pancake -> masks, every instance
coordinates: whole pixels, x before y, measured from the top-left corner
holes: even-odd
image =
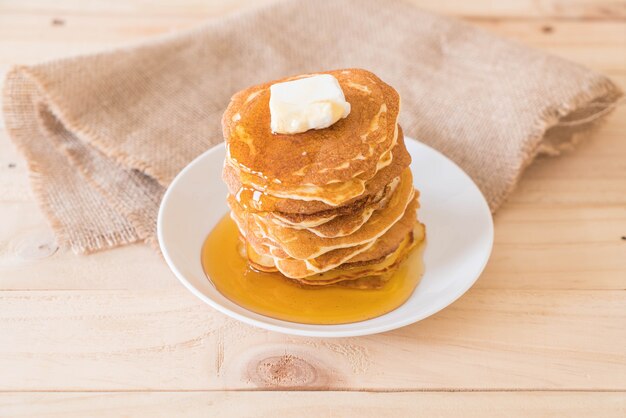
[[[370,262],[364,263],[347,263],[333,270],[312,276],[295,279],[289,279],[306,287],[317,288],[321,286],[336,285],[358,289],[376,289],[384,285],[414,247],[424,240],[424,226],[417,222],[414,229],[402,237],[394,249],[386,255]],[[251,265],[257,270],[269,272],[277,272],[276,267],[270,268],[254,263],[254,254],[243,254],[249,257]]]
[[[370,257],[372,257],[372,261],[377,260],[389,254],[370,250],[375,249],[377,238],[370,241],[351,247],[334,250],[312,259],[303,260],[291,259],[275,259],[275,264],[278,270],[286,276],[292,278],[303,278],[307,277],[311,280],[316,279],[312,276],[335,269],[341,265],[349,262],[363,253],[370,252]],[[384,233],[388,236],[390,241],[395,241],[399,243],[413,227],[415,223],[415,211],[413,208],[412,212],[408,209],[405,214],[406,222],[398,222],[398,228],[388,230]]]
[[[242,169],[240,164],[227,157],[226,163],[235,169],[238,177],[244,185],[256,190],[261,190],[266,194],[275,198],[309,201],[320,201],[330,206],[338,206],[349,200],[359,197],[365,192],[367,179],[362,178],[360,174],[349,180],[343,181],[336,180],[322,185],[317,185],[304,181],[298,185],[290,185],[277,178],[271,179],[266,175],[250,169]],[[388,150],[384,152],[377,164],[374,173],[390,165],[393,159],[392,151],[397,143],[398,130],[397,127]],[[344,169],[349,168],[349,163],[345,163],[339,168]],[[359,154],[359,161],[366,160],[365,156]],[[332,171],[328,168],[322,168],[321,172]],[[305,173],[303,169],[298,169],[297,174]]]
[[[400,177],[396,177],[388,186],[385,190],[381,199],[365,207],[362,211],[343,215],[336,215],[328,217],[322,217],[301,223],[290,222],[273,213],[265,213],[263,217],[281,227],[307,230],[322,238],[332,238],[344,236],[352,234],[367,222],[373,213],[378,210],[385,208],[396,189],[400,181]]]
[[[296,134],[275,134],[271,132],[269,103],[270,85],[313,75],[307,74],[273,81],[248,88],[233,96],[223,116],[222,126],[227,145],[227,160],[242,171],[258,177],[268,189],[288,190],[306,185],[321,186],[336,183],[347,183],[356,179],[367,180],[373,177],[381,167],[379,163],[384,161],[384,155],[391,149],[396,133],[397,119],[400,105],[398,93],[372,73],[361,69],[346,69],[315,74],[331,74],[337,79],[352,109],[350,115],[325,129],[311,130]]]
[[[402,217],[406,208],[412,199],[414,194],[412,182],[412,176],[410,170],[406,169],[401,177],[400,183],[392,196],[385,210],[375,211],[364,225],[352,234],[333,238],[323,238],[307,230],[282,227],[268,221],[264,217],[257,214],[252,214],[260,229],[262,236],[270,239],[278,244],[290,257],[298,259],[306,259],[313,258],[332,250],[349,247],[370,241],[381,235]]]
[[[374,289],[382,287],[390,278],[411,251],[414,248],[424,240],[424,236],[419,234],[421,223],[416,224],[416,231],[411,231],[405,235],[395,249],[386,256],[371,264],[353,266],[346,264],[341,267],[322,274],[295,280],[302,285],[315,286],[339,285],[352,288],[361,289]]]
[[[416,197],[412,203],[408,206],[405,214],[402,219],[395,224],[389,231],[377,239],[374,245],[366,251],[359,254],[348,260],[346,267],[358,264],[366,264],[377,260],[394,251],[400,243],[400,237],[408,230],[413,229],[416,239],[421,240],[425,234],[425,230],[423,224],[417,223],[416,209],[420,206]]]
[[[231,214],[243,235],[256,246],[259,253],[264,254],[264,249],[269,249],[269,254],[276,257],[285,258],[310,259],[332,250],[340,248],[344,248],[371,241],[382,234],[396,222],[403,214],[413,195],[412,178],[410,170],[406,169],[402,176],[396,189],[384,210],[377,211],[372,214],[364,225],[352,234],[334,238],[323,238],[305,229],[298,229],[276,225],[272,221],[258,214],[247,212],[240,206],[232,196],[228,196],[228,203],[231,208]]]
[[[299,279],[327,272],[345,263],[358,262],[362,265],[366,265],[368,260],[375,262],[386,256],[395,250],[404,237],[415,227],[416,219],[417,199],[412,199],[401,219],[381,236],[355,246],[333,250],[311,259],[304,259],[284,258],[273,256],[265,244],[256,240],[254,233],[249,233],[245,238],[249,244],[248,249],[250,259],[261,266],[264,272],[274,267],[287,277]],[[360,254],[368,254],[364,257],[359,257]],[[259,263],[261,258],[267,261]]]
[[[376,173],[376,175],[364,184],[364,190],[361,195],[349,199],[338,205],[334,206],[319,200],[302,200],[286,198],[280,198],[270,195],[271,191],[256,188],[249,184],[245,184],[240,172],[230,164],[226,163],[223,170],[223,178],[231,194],[237,197],[246,210],[252,211],[275,212],[288,216],[292,215],[297,219],[302,219],[308,215],[319,216],[323,214],[327,216],[334,212],[344,214],[353,212],[372,202],[381,191],[410,164],[411,158],[406,148],[401,128],[399,127],[398,140],[391,153],[392,159],[390,164]]]
[[[309,227],[318,226],[333,219],[338,216],[352,215],[364,211],[367,207],[380,204],[382,200],[386,199],[392,194],[395,189],[393,185],[399,177],[396,177],[382,189],[375,194],[367,196],[367,199],[361,199],[348,205],[341,206],[336,208],[310,214],[304,214],[277,212],[265,212],[271,215],[275,221],[281,225],[298,227],[302,226]]]
[[[314,286],[320,286],[351,282],[348,286],[362,289],[375,288],[379,287],[386,282],[391,274],[396,270],[398,266],[413,248],[424,240],[424,226],[418,222],[416,222],[413,229],[409,228],[409,231],[403,234],[394,249],[384,256],[367,263],[347,263],[338,268],[310,276],[292,279],[300,284]]]

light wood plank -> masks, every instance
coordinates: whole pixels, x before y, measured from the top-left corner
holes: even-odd
[[[170,18],[196,16],[213,17],[251,9],[275,2],[277,0],[230,0],[226,2],[222,1],[185,0],[174,3],[166,1],[136,0],[121,2],[108,2],[104,0],[98,0],[86,2],[71,0],[56,1],[52,3],[42,0],[30,0],[26,1],[16,0],[4,0],[2,9],[7,12],[39,15],[43,13],[61,15],[99,15],[111,18],[115,17],[134,16],[163,17]]]
[[[575,1],[553,0],[544,0],[539,2],[531,0],[511,0],[507,1],[475,0],[470,2],[459,0],[447,0],[435,2],[424,0],[409,0],[417,6],[441,13],[464,16],[483,16],[527,17],[535,18],[549,16],[573,19],[623,19],[626,14],[626,8],[622,2],[607,0],[579,0]],[[224,2],[193,0],[178,1],[174,3],[164,0],[155,1],[147,0],[136,0],[128,2],[108,2],[104,0],[98,0],[86,2],[78,2],[71,0],[58,0],[54,2],[48,2],[44,0],[5,0],[4,9],[26,13],[54,12],[60,14],[105,14],[111,16],[140,14],[154,16],[207,15],[211,16],[223,14],[235,10],[249,9],[261,4],[271,3],[271,0],[240,0]]]
[[[439,390],[452,388],[466,390],[528,389],[595,390],[626,390],[626,312],[624,308],[626,293],[621,291],[540,291],[472,290],[449,308],[422,322],[386,334],[350,339],[317,339],[286,336],[241,325],[217,313],[182,288],[150,291],[0,291],[0,371],[0,390],[141,390],[274,389]]]
[[[9,139],[8,135],[1,125],[4,122],[0,122],[0,204],[16,201],[27,202],[32,200],[28,179],[28,173],[25,161],[15,148]]]
[[[496,392],[488,393],[427,393],[415,392],[393,393],[351,392],[207,392],[177,393],[168,392],[154,393],[97,393],[0,393],[0,415],[21,418],[35,417],[82,418],[86,416],[93,418],[149,417],[154,418],[225,416],[234,417],[328,418],[354,416],[364,418],[424,416],[442,418],[455,417],[476,418],[493,417],[512,418],[516,417],[537,418],[552,416],[575,418],[614,418],[623,417],[626,412],[626,395],[622,393],[584,393],[576,392],[554,393],[521,392],[511,393]]]
[[[60,20],[54,14],[40,15],[5,13],[0,15],[0,65],[6,66],[11,63],[33,63],[52,58],[98,51],[158,35],[194,27],[206,21],[206,16],[195,14],[183,17],[169,16],[135,16],[109,17],[105,15],[80,15],[66,17]],[[622,22],[582,21],[562,21],[551,19],[543,19],[539,21],[519,21],[503,19],[469,19],[472,23],[499,35],[507,37],[604,71],[626,71],[626,24]]]
[[[180,284],[156,250],[146,245],[137,244],[118,249],[85,256],[75,254],[63,249],[59,249],[52,232],[38,206],[33,202],[26,203],[0,203],[0,219],[15,220],[0,225],[0,289],[40,289],[155,289],[180,288]]]
[[[184,29],[213,20],[201,14],[195,14],[183,16],[170,15],[166,16],[152,16],[145,13],[112,17],[101,14],[80,14],[63,17],[52,13],[27,14],[12,12],[0,6],[0,38],[15,41],[59,41],[64,39],[69,43],[121,41]],[[508,37],[522,40],[533,45],[562,46],[582,46],[624,45],[623,33],[626,26],[626,22],[618,21],[586,20],[562,20],[551,18],[545,18],[533,20],[521,19],[473,17],[461,17],[460,19]],[[82,39],[72,38],[72,34],[79,32],[84,35]]]

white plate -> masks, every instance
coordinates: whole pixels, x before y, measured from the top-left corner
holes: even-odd
[[[227,189],[221,179],[221,171],[225,153],[224,145],[216,146],[193,161],[177,176],[165,193],[158,216],[158,238],[162,252],[169,266],[178,278],[192,293],[217,310],[240,321],[269,330],[298,335],[325,337],[341,337],[374,334],[406,326],[434,314],[452,303],[470,288],[482,272],[491,252],[493,240],[493,226],[491,214],[485,199],[473,181],[455,164],[436,150],[407,137],[406,144],[413,159],[411,166],[415,187],[420,190],[420,206],[418,217],[427,227],[427,245],[424,253],[425,273],[417,288],[407,302],[393,311],[374,319],[342,325],[309,325],[278,320],[255,313],[239,306],[221,295],[206,277],[201,266],[200,255],[203,242],[216,223],[227,213],[226,197]]]

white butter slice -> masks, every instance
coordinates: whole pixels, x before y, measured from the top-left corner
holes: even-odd
[[[286,82],[274,84],[270,87],[270,99],[271,129],[273,133],[292,134],[303,132],[312,129],[322,129],[330,126],[339,120],[349,115],[351,107],[347,101],[337,79],[333,76],[328,74],[321,74]]]

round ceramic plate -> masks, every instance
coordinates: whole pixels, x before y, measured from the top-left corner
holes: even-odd
[[[411,166],[415,186],[420,192],[420,208],[417,216],[427,227],[427,242],[424,254],[425,273],[416,290],[404,304],[393,311],[376,318],[355,323],[336,325],[313,325],[282,321],[252,312],[234,303],[220,294],[206,276],[201,265],[200,254],[204,240],[215,225],[228,211],[226,201],[227,189],[220,176],[226,150],[223,145],[216,146],[194,160],[177,176],[168,189],[162,201],[158,218],[158,238],[162,252],[169,266],[184,286],[200,299],[221,312],[243,322],[269,330],[298,335],[325,337],[341,337],[374,334],[406,326],[434,314],[452,303],[470,288],[482,272],[491,252],[493,240],[493,226],[491,214],[486,201],[476,185],[457,165],[435,150],[417,141],[406,138],[406,144],[413,160]]]

